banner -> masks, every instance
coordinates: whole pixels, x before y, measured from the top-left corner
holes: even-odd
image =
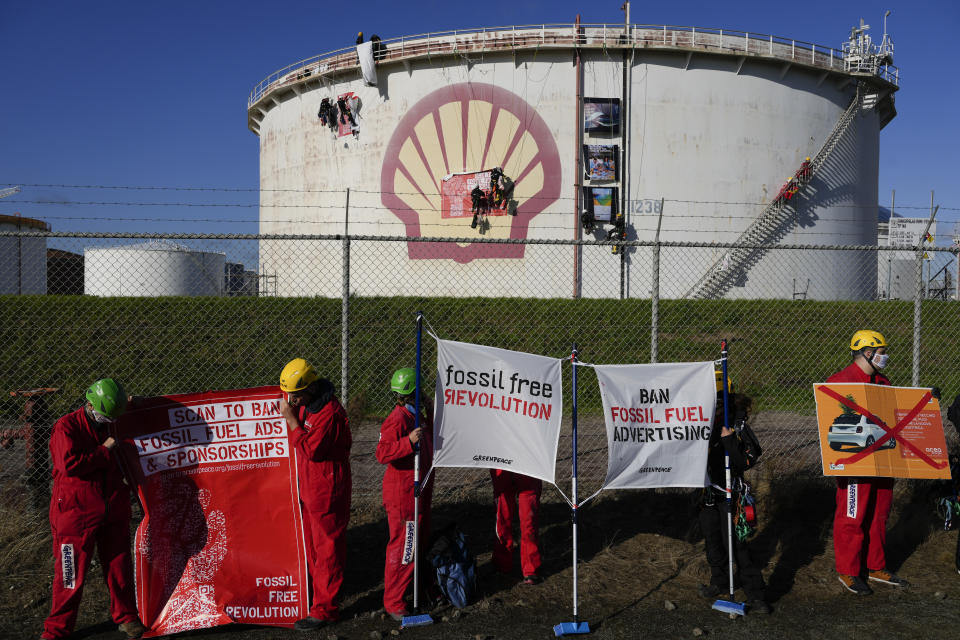
[[[553,483],[562,409],[561,360],[502,349],[438,339],[438,368],[436,385],[435,446],[433,465],[437,467],[463,467],[504,469]]]
[[[441,181],[441,219],[447,219],[473,216],[473,203],[472,192],[474,188],[479,188],[483,193],[483,197],[487,203],[484,209],[485,214],[491,216],[504,216],[510,214],[508,204],[509,196],[505,201],[492,202],[492,169],[483,171],[454,173],[443,177]]]
[[[362,77],[367,85],[372,86],[377,85],[377,74],[374,59],[373,42],[365,42],[357,45],[357,54],[361,70]]]
[[[855,383],[816,383],[814,389],[823,472],[827,476],[868,476],[925,479],[950,479],[949,461],[938,400],[932,397],[929,389]]]
[[[598,365],[594,367],[599,381],[608,440],[608,469],[603,488],[701,487],[706,486],[708,445],[716,404],[716,387],[713,362],[691,363],[619,365]]]
[[[289,445],[285,420],[279,414],[280,391],[276,386],[251,389],[178,395],[147,399],[122,417],[117,429],[125,435],[120,446],[122,467],[137,489],[145,514],[136,534],[134,555],[138,609],[151,637],[236,622],[289,628],[308,613],[307,577],[295,462]]]

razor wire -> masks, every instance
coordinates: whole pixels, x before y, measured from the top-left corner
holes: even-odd
[[[715,360],[720,338],[730,339],[731,375],[736,389],[754,398],[752,424],[765,449],[762,467],[779,475],[821,473],[812,386],[849,363],[848,337],[859,328],[879,329],[892,345],[889,376],[895,385],[911,386],[916,335],[920,386],[939,386],[944,409],[960,391],[954,328],[957,311],[957,250],[895,251],[864,245],[778,245],[682,242],[386,237],[373,235],[0,232],[0,393],[0,489],[5,504],[31,512],[39,525],[46,521],[51,479],[48,442],[55,419],[81,406],[85,388],[98,377],[118,377],[133,394],[147,396],[275,384],[286,361],[303,356],[340,390],[353,430],[354,506],[359,509],[379,509],[383,468],[373,456],[381,423],[393,405],[388,383],[393,370],[413,363],[416,313],[422,311],[436,334],[443,338],[565,358],[575,342],[585,361],[608,364]],[[606,473],[606,436],[596,375],[583,369],[578,391],[579,484],[585,496],[599,488]],[[723,252],[736,247],[755,249],[758,255],[730,277],[720,298],[684,299],[691,283],[705,274]],[[444,468],[437,474],[435,500],[452,501],[490,491],[487,471]],[[567,393],[557,461],[557,485],[567,488],[570,477],[570,399]],[[433,387],[436,344],[426,339],[423,353],[425,389]],[[565,389],[569,389],[570,367],[564,365]],[[471,245],[489,253],[466,254]],[[920,315],[913,315],[918,290]]]

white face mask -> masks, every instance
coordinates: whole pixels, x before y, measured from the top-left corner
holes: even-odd
[[[876,368],[881,369],[885,368],[887,364],[889,359],[889,355],[885,353],[884,354],[876,353],[871,360],[872,363]]]
[[[95,410],[91,409],[91,412],[96,422],[100,424],[110,424],[114,422],[114,420],[103,414],[99,413]]]

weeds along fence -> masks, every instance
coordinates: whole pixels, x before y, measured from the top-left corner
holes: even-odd
[[[50,470],[46,443],[55,418],[80,406],[84,389],[96,378],[113,375],[140,396],[275,384],[286,361],[302,355],[341,390],[353,429],[354,504],[362,509],[379,506],[382,469],[373,456],[380,422],[393,405],[387,384],[394,369],[414,363],[416,312],[421,311],[438,337],[563,358],[576,342],[581,360],[594,364],[715,360],[721,338],[731,339],[731,374],[737,389],[755,398],[754,424],[765,448],[764,465],[775,474],[819,473],[819,449],[811,385],[849,363],[849,337],[859,327],[883,331],[891,345],[890,378],[898,385],[940,386],[946,406],[960,390],[960,342],[954,338],[959,306],[955,299],[956,250],[926,253],[871,247],[628,242],[612,242],[452,240],[360,236],[91,234],[85,233],[0,233],[2,283],[0,337],[0,417],[4,449],[0,450],[0,486],[4,503],[30,505],[39,521],[45,519]],[[597,380],[589,368],[579,377],[580,491],[598,489],[606,472],[606,445]],[[437,500],[453,500],[465,492],[486,491],[490,479],[483,472],[443,469],[438,475]],[[462,260],[455,249],[464,245],[510,247],[508,257]],[[570,424],[566,419],[556,469],[562,487],[569,477]],[[425,384],[434,385],[435,341],[424,337]],[[434,259],[407,260],[417,242],[430,244]],[[565,417],[570,415],[570,367],[565,365]],[[809,278],[826,263],[839,265],[826,277]]]

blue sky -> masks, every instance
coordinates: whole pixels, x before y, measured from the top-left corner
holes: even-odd
[[[492,0],[484,3],[375,1],[359,4],[283,2],[7,2],[0,22],[0,184],[210,187],[243,191],[157,191],[25,186],[22,194],[0,201],[0,214],[18,213],[51,222],[55,231],[90,230],[254,233],[257,229],[258,139],[246,128],[246,98],[253,86],[274,70],[316,54],[351,45],[359,29],[386,38],[454,28],[572,22],[579,12],[585,22],[623,23],[620,0],[523,2]],[[897,118],[881,133],[879,202],[887,206],[895,188],[898,214],[923,216],[925,211],[902,209],[902,205],[928,206],[931,188],[940,206],[938,244],[945,242],[960,216],[960,183],[957,179],[960,98],[953,60],[953,44],[960,29],[960,2],[838,2],[809,0],[802,2],[736,2],[632,3],[631,22],[725,28],[781,36],[839,48],[852,26],[864,17],[879,42],[885,9],[893,10],[888,23],[901,76]],[[239,204],[235,207],[83,205],[76,202]],[[78,219],[84,217],[112,218],[109,222]]]

